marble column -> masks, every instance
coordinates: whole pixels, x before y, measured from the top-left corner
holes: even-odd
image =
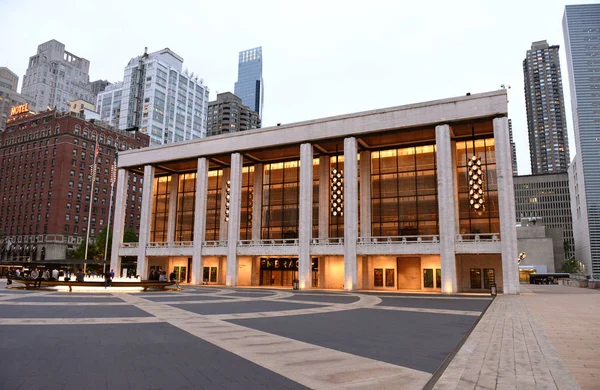
[[[241,195],[242,173],[242,157],[240,153],[233,153],[231,156],[230,179],[230,194],[229,219],[227,229],[227,267],[226,286],[236,286],[238,283],[238,271],[237,244],[240,234],[241,212]]]
[[[114,203],[114,215],[112,229],[112,234],[111,259],[110,268],[113,269],[116,275],[121,275],[121,257],[119,254],[119,250],[120,246],[123,241],[123,236],[125,228],[125,222],[127,198],[127,186],[129,174],[125,169],[120,169],[118,170]]]
[[[202,284],[203,280],[203,266],[202,245],[205,236],[206,222],[207,197],[208,181],[208,168],[209,164],[207,158],[200,157],[197,163],[197,173],[195,193],[194,233],[193,238],[192,273],[192,284]]]
[[[360,154],[360,229],[360,237],[372,237],[371,211],[372,209],[371,194],[371,151],[362,151]]]
[[[177,210],[178,196],[179,174],[171,174],[170,184],[169,195],[168,224],[167,242],[179,241],[175,236]]]
[[[253,197],[252,214],[252,240],[256,241],[261,240],[262,234],[262,212],[263,190],[263,164],[258,163],[254,165]]]
[[[344,138],[344,244],[344,290],[351,291],[357,290],[358,286],[357,275],[358,275],[357,264],[358,213],[358,171],[357,142],[355,137]]]
[[[330,156],[321,156],[319,159],[319,224],[318,228],[319,234],[319,238],[328,238],[329,236],[330,206],[329,192],[330,186]]]
[[[449,125],[440,125],[436,127],[436,142],[438,201],[439,229],[440,237],[440,261],[441,265],[442,293],[456,293],[458,290],[455,248],[456,226],[456,195],[454,181],[454,172],[456,168],[452,158],[452,152],[451,133]]]
[[[515,208],[511,153],[508,125],[508,120],[505,116],[493,119],[493,123],[495,146],[496,169],[500,223],[501,249],[502,260],[503,290],[503,294],[519,294],[518,259],[517,240],[515,218],[516,213]]]
[[[148,276],[148,264],[146,256],[146,246],[150,238],[150,232],[151,224],[154,183],[155,168],[149,164],[144,167],[144,178],[142,199],[140,224],[138,245],[137,268],[137,272],[144,281]]]
[[[310,245],[312,233],[312,216],[313,194],[313,146],[309,143],[300,144],[300,179],[299,214],[299,289],[308,289],[312,287]]]

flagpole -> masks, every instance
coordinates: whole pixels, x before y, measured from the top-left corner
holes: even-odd
[[[92,182],[91,187],[91,192],[89,202],[88,219],[86,235],[86,242],[84,260],[84,266],[83,271],[86,272],[87,261],[88,255],[89,242],[91,219],[94,190],[96,175],[97,159],[99,148],[98,141],[98,137],[96,137],[96,144],[94,154],[94,161],[91,167],[91,178]]]
[[[117,157],[117,152],[115,152],[114,160],[113,165],[111,169],[111,187],[110,198],[108,219],[106,236],[105,239],[104,260],[103,273],[106,273],[106,267],[107,253],[109,237],[110,232],[111,218],[113,203],[114,187],[116,179]],[[118,144],[118,136],[117,138],[117,146]]]

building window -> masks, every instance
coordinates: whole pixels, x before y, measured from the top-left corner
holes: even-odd
[[[438,209],[437,188],[436,153],[434,144],[425,146],[413,147],[391,150],[372,152],[371,156],[372,216],[372,236],[402,236],[435,235],[439,234],[438,221]]]
[[[265,164],[264,168],[263,185],[263,204],[262,239],[294,239],[298,237],[299,201],[299,160],[279,163]]]
[[[223,171],[221,170],[212,170],[208,172],[207,197],[206,225],[205,240],[211,241],[212,240],[218,240],[219,238],[220,225],[221,221],[220,215],[221,207],[221,199]]]
[[[481,269],[472,269],[474,268],[470,269],[470,288],[473,289],[481,289],[481,281],[482,283],[481,276]]]
[[[153,242],[168,242],[167,232],[168,234],[168,216],[170,192],[170,176],[164,176],[162,177],[156,177],[154,180],[153,206],[152,223],[150,234],[151,240]]]
[[[243,167],[242,171],[241,204],[241,212],[240,235],[240,240],[250,240],[252,237],[252,219],[254,218],[253,211],[253,194],[254,172],[254,166]]]
[[[177,199],[176,226],[175,233],[175,241],[193,241],[194,223],[195,197],[196,178],[197,174],[195,173],[188,173],[179,176]],[[136,190],[135,185],[132,190]]]

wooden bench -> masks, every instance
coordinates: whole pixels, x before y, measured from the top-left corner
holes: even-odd
[[[160,290],[165,290],[165,288],[176,284],[173,282],[165,282],[145,280],[138,282],[117,282],[113,281],[111,285],[113,287],[139,287],[146,291],[150,288]],[[72,287],[105,287],[105,281],[87,281],[83,282],[71,281],[48,281],[42,280],[40,287],[52,287],[65,286],[69,287],[69,292],[72,292]],[[34,289],[33,285],[37,281],[28,279],[13,279],[12,282],[24,284],[26,289]]]

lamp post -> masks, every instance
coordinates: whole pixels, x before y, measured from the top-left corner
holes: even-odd
[[[111,188],[109,204],[109,211],[108,218],[106,235],[105,240],[104,258],[103,273],[106,273],[106,268],[107,252],[110,230],[111,219],[113,203],[114,187],[116,180],[116,170],[117,156],[115,152],[115,156],[113,165],[111,168]]]
[[[98,137],[96,137],[96,143],[94,155],[94,160],[91,166],[91,179],[92,181],[91,186],[91,190],[89,202],[88,218],[86,236],[86,242],[84,260],[84,266],[83,271],[86,272],[87,261],[88,255],[89,241],[92,209],[94,190],[96,176],[97,158],[99,150]]]

